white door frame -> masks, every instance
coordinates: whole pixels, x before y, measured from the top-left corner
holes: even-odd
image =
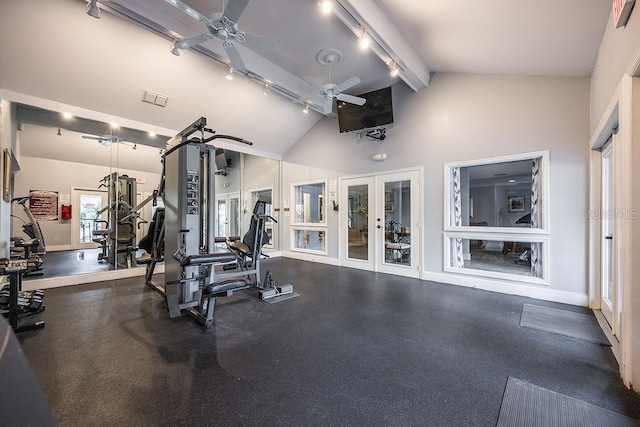
[[[95,248],[99,247],[99,244],[94,242],[86,243],[80,243],[80,195],[84,192],[99,193],[103,194],[103,208],[108,202],[108,193],[106,189],[76,187],[72,187],[71,190],[72,215],[71,222],[71,234],[70,249],[78,249]],[[104,216],[106,220],[106,212]]]
[[[619,364],[621,378],[626,386],[630,388],[634,369],[636,378],[640,376],[637,372],[640,366],[634,366],[633,354],[631,306],[632,274],[634,258],[632,243],[633,223],[635,211],[632,204],[633,174],[632,156],[633,128],[633,106],[640,104],[640,98],[633,99],[633,88],[640,84],[638,79],[625,74],[616,89],[592,135],[589,144],[591,151],[590,180],[589,229],[589,303],[604,330],[612,344],[612,350]],[[623,297],[619,303],[621,316],[619,322],[618,336],[614,336],[601,312],[601,281],[602,273],[600,269],[602,239],[600,221],[594,220],[591,214],[597,213],[602,206],[601,195],[602,156],[600,151],[610,137],[617,130],[614,164],[615,176],[614,206],[617,211],[614,233],[618,238],[614,245],[614,280],[618,280],[618,285]]]

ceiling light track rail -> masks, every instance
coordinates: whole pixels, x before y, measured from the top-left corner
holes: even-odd
[[[372,41],[370,48],[377,56],[391,68],[395,64],[398,69],[400,78],[416,92],[429,86],[430,73],[427,67],[390,22],[379,8],[375,4],[361,0],[337,0],[337,7],[333,8],[334,13],[357,37],[361,37],[364,29]]]

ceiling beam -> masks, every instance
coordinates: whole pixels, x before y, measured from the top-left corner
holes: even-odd
[[[385,15],[381,9],[371,0],[337,0],[337,7],[333,8],[334,13],[357,37],[361,37],[364,29],[372,40],[371,49],[384,62],[389,66],[394,61],[400,69],[399,75],[405,83],[415,91],[429,87],[430,73],[428,68]]]

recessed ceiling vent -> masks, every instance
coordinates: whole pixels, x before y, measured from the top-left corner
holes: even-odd
[[[165,107],[168,101],[168,97],[164,95],[159,94],[149,91],[145,91],[144,94],[142,101],[148,103],[162,107]]]

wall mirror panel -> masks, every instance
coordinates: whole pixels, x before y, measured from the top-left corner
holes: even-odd
[[[17,244],[15,249],[29,252],[34,261],[33,273],[24,280],[75,275],[141,267],[146,253],[140,244],[149,231],[156,209],[163,206],[162,198],[151,197],[159,184],[162,170],[161,155],[169,136],[153,136],[145,132],[80,118],[66,118],[60,113],[18,104],[18,143],[20,154],[20,169],[14,172],[13,198],[17,198],[12,207],[12,235],[17,243],[22,238],[24,247]],[[255,200],[268,200],[270,215],[277,217],[273,207],[279,196],[280,161],[218,148],[216,152],[215,198],[209,202],[216,204],[216,215],[213,221],[217,236],[242,237],[247,230]],[[270,239],[265,251],[278,250],[278,224],[271,220],[266,226]],[[26,231],[30,224],[41,231],[42,248],[25,246],[31,237]],[[225,250],[225,243],[215,250]]]

